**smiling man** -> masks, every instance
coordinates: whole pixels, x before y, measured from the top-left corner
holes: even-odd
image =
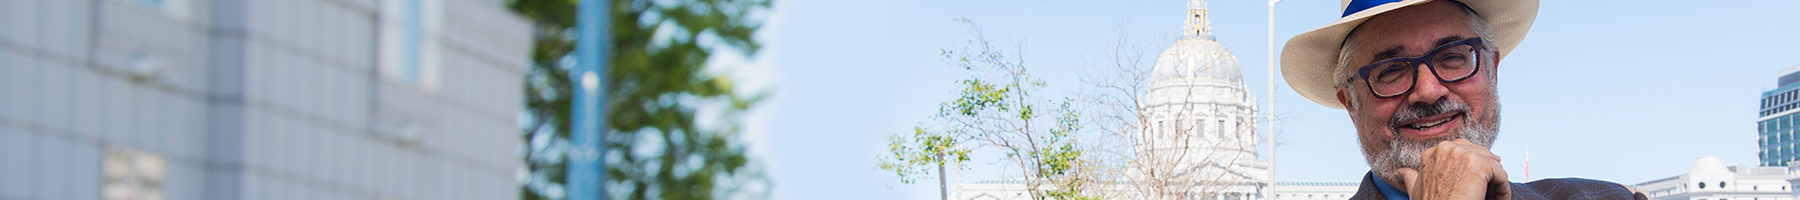
[[[1391,200],[1426,199],[1645,199],[1620,184],[1586,179],[1547,179],[1526,183],[1510,183],[1498,157],[1489,151],[1497,138],[1500,116],[1496,88],[1501,61],[1520,43],[1534,21],[1539,2],[1535,0],[1406,0],[1344,0],[1342,18],[1324,27],[1303,33],[1289,40],[1282,54],[1283,75],[1298,93],[1324,106],[1346,110],[1353,121],[1365,157],[1371,168],[1353,199]]]

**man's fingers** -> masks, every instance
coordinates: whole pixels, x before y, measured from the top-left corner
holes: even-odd
[[[1493,153],[1485,146],[1476,144],[1467,139],[1454,139],[1456,140],[1440,141],[1437,145],[1419,152],[1422,168],[1397,168],[1396,173],[1407,185],[1410,193],[1427,196],[1442,197],[1450,197],[1454,199],[1478,199],[1484,196],[1488,199],[1510,199],[1511,195],[1509,178],[1500,163],[1502,159]]]
[[[1501,163],[1494,162],[1488,164],[1490,177],[1489,182],[1492,183],[1504,185],[1509,185],[1509,180],[1508,175]]]
[[[1488,151],[1488,147],[1476,144],[1465,138],[1461,138],[1450,141],[1446,141],[1447,143],[1463,147],[1468,147],[1465,149],[1471,150],[1475,150],[1479,149],[1481,153],[1486,157],[1493,160],[1495,162],[1500,162],[1503,160],[1499,156]],[[1440,146],[1444,146],[1446,145],[1440,142]]]
[[[1491,158],[1495,162],[1497,163],[1502,161],[1501,157],[1488,151],[1488,147],[1475,144],[1471,142],[1467,139],[1457,139],[1458,143],[1464,144],[1471,147],[1478,147],[1470,149],[1480,149],[1482,153]]]
[[[1511,200],[1510,183],[1507,173],[1501,163],[1497,160],[1489,165],[1491,173],[1486,197],[1488,199],[1507,200]]]
[[[1436,146],[1431,148],[1427,148],[1421,151],[1419,157],[1421,159],[1421,163],[1434,163],[1437,158],[1437,154],[1442,145]]]
[[[1420,174],[1417,170],[1410,168],[1403,167],[1396,170],[1396,174],[1400,176],[1401,185],[1398,186],[1401,187],[1408,188],[1408,191],[1418,191],[1412,189],[1414,185],[1418,185],[1419,182],[1417,181]]]

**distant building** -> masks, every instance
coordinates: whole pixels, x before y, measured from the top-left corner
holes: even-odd
[[[1788,166],[1788,162],[1800,160],[1800,151],[1796,151],[1795,135],[1797,118],[1800,118],[1800,110],[1794,109],[1800,106],[1796,100],[1800,100],[1800,68],[1800,66],[1796,66],[1778,72],[1778,88],[1763,92],[1760,103],[1759,117],[1756,121],[1758,125],[1759,166]]]
[[[1275,194],[1273,200],[1337,200],[1348,199],[1355,194],[1360,187],[1361,181],[1278,181],[1274,188]]]
[[[1143,130],[1134,141],[1136,157],[1131,168],[1124,171],[1119,180],[1109,180],[1101,184],[1115,184],[1101,187],[1116,197],[1154,199],[1167,198],[1235,200],[1265,199],[1270,182],[1269,163],[1259,158],[1256,124],[1256,104],[1244,86],[1236,58],[1210,34],[1206,3],[1200,0],[1193,0],[1188,3],[1188,10],[1181,38],[1158,56],[1150,75],[1150,81],[1137,112],[1147,115]],[[994,180],[957,184],[954,199],[1030,199],[1025,181]]]
[[[516,199],[520,190],[515,177],[521,167],[517,124],[523,75],[528,68],[532,29],[527,20],[508,10],[500,0],[0,0],[0,199],[85,200],[123,200],[353,199],[372,200]]]
[[[1755,166],[1724,165],[1718,157],[1708,156],[1697,159],[1689,173],[1672,177],[1636,184],[1631,186],[1654,200],[1795,200],[1794,185],[1795,172],[1800,168]]]
[[[1345,181],[1278,181],[1273,189],[1277,192],[1269,198],[1228,197],[1224,198],[1196,198],[1200,199],[1261,199],[1284,200],[1336,200],[1347,199],[1355,194],[1359,187],[1361,182]],[[965,200],[1027,200],[1031,197],[1025,191],[1026,187],[1022,181],[1012,180],[986,180],[969,183],[958,184],[954,199]]]

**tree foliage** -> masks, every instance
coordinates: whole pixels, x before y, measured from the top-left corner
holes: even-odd
[[[958,82],[962,87],[958,98],[940,104],[938,113],[931,116],[931,122],[939,127],[935,130],[922,126],[914,128],[914,140],[908,142],[904,137],[894,136],[888,154],[881,157],[879,166],[900,176],[903,183],[911,183],[928,173],[924,168],[949,162],[967,161],[971,150],[992,150],[1005,155],[1007,164],[1016,169],[1033,199],[1090,199],[1094,197],[1082,193],[1092,180],[1084,175],[1088,167],[1083,155],[1085,147],[1076,140],[1076,134],[1081,128],[1080,116],[1069,98],[1054,99],[1037,97],[1034,93],[1049,85],[1044,81],[1031,77],[1022,59],[1014,60],[1010,55],[988,41],[974,22],[959,18],[975,39],[955,49],[944,49],[939,54],[954,66],[976,74],[969,78]]]
[[[900,177],[902,182],[909,184],[914,183],[930,173],[929,167],[941,167],[947,163],[968,161],[969,150],[958,144],[956,139],[943,132],[931,132],[921,127],[915,127],[912,139],[896,135],[890,137],[890,157],[883,157],[878,165],[881,169],[894,172]]]
[[[610,199],[735,199],[764,197],[770,184],[757,166],[745,153],[745,145],[736,138],[742,130],[737,119],[767,93],[743,94],[728,76],[707,71],[708,62],[718,53],[736,53],[750,58],[762,46],[753,37],[760,24],[760,15],[771,5],[769,0],[612,0],[608,17],[610,29],[606,84],[605,140],[606,190]],[[526,110],[521,120],[527,147],[523,152],[528,169],[522,188],[522,199],[562,199],[569,188],[563,187],[566,170],[565,154],[569,146],[572,87],[570,71],[578,61],[568,54],[574,49],[577,0],[508,0],[508,7],[535,22],[535,38],[525,91]]]

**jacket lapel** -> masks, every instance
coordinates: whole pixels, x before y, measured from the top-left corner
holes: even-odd
[[[1372,172],[1365,175],[1356,193],[1348,199],[1355,200],[1387,200],[1387,198],[1381,194],[1380,190],[1375,185]]]

